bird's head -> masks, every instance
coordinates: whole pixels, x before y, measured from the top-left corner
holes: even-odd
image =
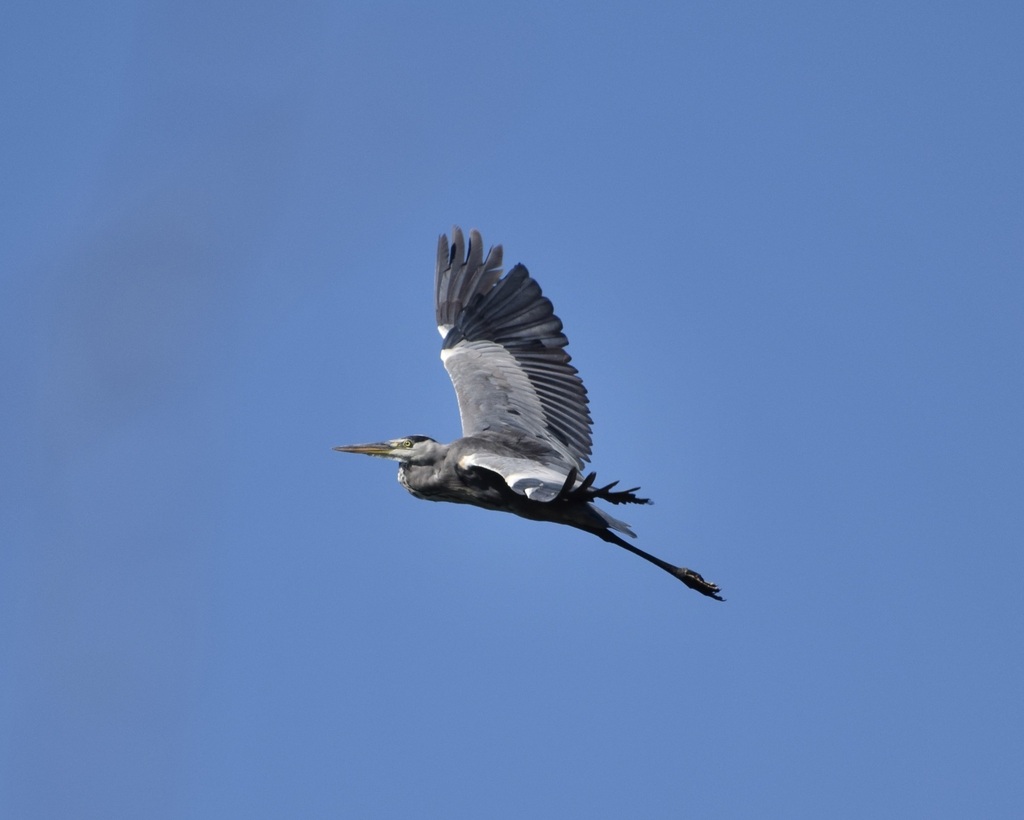
[[[441,445],[430,437],[419,435],[413,435],[402,438],[375,443],[342,446],[334,447],[335,451],[362,454],[395,460],[405,463],[414,463],[433,456]]]

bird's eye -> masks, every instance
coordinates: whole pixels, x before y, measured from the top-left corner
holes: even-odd
[[[413,442],[408,439],[402,441],[401,446],[406,449],[411,449],[413,446]]]

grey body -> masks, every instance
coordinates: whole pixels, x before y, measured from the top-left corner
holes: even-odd
[[[468,454],[490,453],[501,457],[520,458],[524,452],[535,450],[537,458],[543,457],[544,448],[524,434],[511,444],[498,435],[486,433],[459,439],[447,446],[428,439],[416,447],[424,455],[400,464],[398,480],[415,497],[425,500],[468,504],[492,510],[509,512],[529,519],[569,524],[584,529],[606,529],[609,525],[607,516],[603,516],[589,503],[574,501],[536,501],[511,489],[503,477],[492,470],[476,466],[462,467],[459,462]]]
[[[691,570],[669,564],[622,539],[614,531],[635,537],[629,526],[595,504],[599,500],[614,504],[645,504],[649,501],[634,495],[637,488],[614,491],[615,483],[595,488],[595,474],[581,475],[591,455],[591,420],[585,388],[565,349],[568,342],[550,303],[522,264],[502,277],[502,248],[496,245],[484,258],[480,234],[472,230],[467,249],[460,229],[454,228],[450,250],[446,235],[439,239],[435,285],[435,313],[443,341],[441,357],[456,389],[464,436],[447,446],[422,435],[335,449],[399,460],[399,482],[414,496],[426,500],[462,503],[579,528],[644,558],[705,595],[720,600],[719,588]]]

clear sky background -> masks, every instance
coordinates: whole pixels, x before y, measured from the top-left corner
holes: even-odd
[[[1024,7],[1019,3],[317,3],[15,3],[0,30],[2,96],[0,590],[0,813],[4,818],[555,817],[1020,817],[1024,811]],[[452,224],[473,227],[531,269],[560,314],[592,400],[598,476],[643,486],[656,505],[626,511],[643,547],[722,584],[724,605],[699,596],[639,559],[572,529],[412,498],[395,483],[395,465],[331,452],[332,445],[422,433],[446,441],[460,434],[454,394],[439,359],[432,303],[435,243]]]

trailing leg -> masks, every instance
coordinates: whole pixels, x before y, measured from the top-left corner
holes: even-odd
[[[619,546],[657,566],[682,582],[688,587],[716,600],[724,601],[720,594],[720,588],[715,584],[704,579],[699,573],[684,567],[680,567],[670,564],[643,550],[627,542],[609,530],[605,529],[588,528],[587,530],[605,541]]]

